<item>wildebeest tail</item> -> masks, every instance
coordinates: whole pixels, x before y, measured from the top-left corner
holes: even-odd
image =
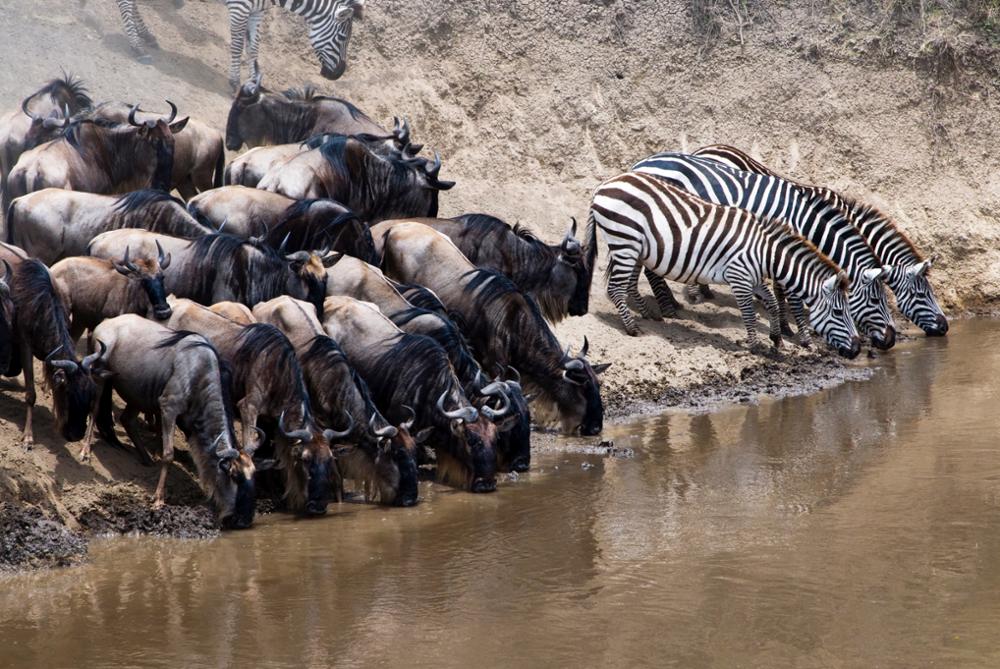
[[[213,178],[213,188],[219,188],[223,185],[225,170],[225,151],[224,146],[220,145],[217,156]]]
[[[5,239],[7,243],[14,244],[14,213],[15,209],[13,201],[11,202],[4,208],[5,214],[4,224],[6,232]],[[6,192],[4,192],[4,198],[6,198]],[[3,191],[6,191],[5,186]]]
[[[118,447],[123,447],[115,432],[113,415],[112,410],[112,404],[113,384],[109,381],[105,381],[98,407],[96,418],[96,426],[102,438],[111,444]]]

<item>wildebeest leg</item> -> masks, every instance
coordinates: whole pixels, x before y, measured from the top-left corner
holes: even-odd
[[[795,334],[790,328],[788,316],[788,305],[783,288],[778,283],[774,283],[774,292],[779,308],[781,330],[782,334],[790,337]]]
[[[154,464],[153,459],[145,444],[146,440],[141,428],[140,422],[138,418],[139,410],[132,405],[126,405],[126,406],[120,417],[120,422],[132,442],[141,462],[145,465],[150,466]]]
[[[80,453],[80,457],[81,461],[89,461],[91,458],[94,429],[97,421],[97,415],[99,408],[100,402],[104,389],[104,383],[108,382],[95,376],[97,388],[97,390],[89,418],[89,422]]]
[[[780,348],[782,344],[779,309],[775,296],[767,286],[762,283],[755,288],[755,294],[763,301],[769,317],[769,336],[776,349]]]
[[[21,361],[24,379],[25,389],[25,401],[27,406],[24,430],[22,434],[22,443],[25,449],[29,449],[33,443],[33,429],[32,425],[33,415],[33,410],[36,400],[36,395],[34,379],[33,357],[28,342],[22,342],[20,347]]]
[[[665,280],[648,268],[644,268],[644,274],[653,292],[662,316],[670,318],[676,317],[680,305],[677,301]]]
[[[244,48],[247,32],[248,14],[242,6],[242,3],[228,3],[231,42],[230,47],[230,61],[229,84],[233,90],[238,89],[240,82],[240,71],[241,59]]]
[[[161,406],[162,450],[160,475],[154,498],[153,508],[158,509],[164,507],[165,487],[167,474],[174,458],[173,443],[173,435],[177,414],[171,406],[172,402],[167,398],[161,396]]]

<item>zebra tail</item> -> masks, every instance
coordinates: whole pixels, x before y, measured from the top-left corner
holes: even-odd
[[[597,225],[593,210],[589,211],[586,235],[586,251],[585,258],[588,280],[588,287],[592,282],[593,272],[595,267],[598,254],[598,247],[596,231]]]

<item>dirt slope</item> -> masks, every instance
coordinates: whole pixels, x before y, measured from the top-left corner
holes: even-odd
[[[724,142],[747,148],[774,167],[802,180],[828,184],[868,199],[891,213],[922,248],[939,256],[934,272],[939,296],[951,314],[997,311],[1000,292],[1000,174],[994,149],[1000,132],[995,55],[991,42],[940,12],[921,18],[879,15],[862,3],[750,3],[741,45],[735,17],[719,3],[621,0],[457,0],[438,4],[396,0],[369,0],[365,20],[355,26],[350,68],[342,82],[323,81],[300,20],[274,9],[266,30],[261,59],[266,85],[276,88],[309,83],[351,100],[384,123],[396,114],[410,117],[417,139],[444,156],[443,176],[459,183],[442,197],[442,215],[479,210],[531,225],[548,238],[560,237],[571,215],[584,220],[592,187],[650,152]],[[139,0],[146,20],[163,47],[148,67],[131,59],[112,1],[7,0],[0,14],[0,109],[16,108],[21,98],[63,67],[86,79],[96,98],[140,101],[150,108],[167,97],[187,112],[222,129],[228,109],[226,11],[221,3],[190,0],[179,10],[171,0]],[[627,413],[641,401],[678,400],[689,386],[731,386],[749,378],[762,380],[752,389],[772,392],[809,377],[842,375],[842,364],[823,352],[804,355],[790,344],[778,359],[747,353],[738,316],[731,299],[687,309],[682,320],[644,325],[645,335],[632,340],[624,335],[600,285],[602,250],[591,315],[559,324],[559,337],[578,348],[586,334],[595,360],[615,362],[604,383],[608,405]],[[21,415],[9,410],[7,427],[0,430],[0,462],[17,461],[10,448]],[[691,6],[708,7],[706,15],[692,15]],[[34,460],[44,471],[54,463]]]

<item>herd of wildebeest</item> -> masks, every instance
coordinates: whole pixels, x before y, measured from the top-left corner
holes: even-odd
[[[609,288],[613,300],[615,261],[629,244],[616,244],[614,222],[649,205],[627,198],[628,183],[595,199],[582,241],[574,220],[560,243],[547,244],[526,229],[480,213],[438,219],[438,193],[455,185],[440,178],[441,159],[423,157],[404,119],[388,131],[346,101],[307,89],[276,92],[263,87],[259,73],[237,90],[224,134],[192,118],[143,110],[136,104],[94,102],[80,81],[64,75],[26,97],[20,109],[0,118],[0,166],[6,243],[0,244],[0,367],[8,377],[24,374],[27,410],[22,440],[33,442],[32,411],[36,398],[33,359],[41,360],[58,430],[68,442],[83,441],[81,458],[89,459],[96,429],[109,445],[123,447],[115,428],[115,393],[124,407],[116,418],[144,463],[162,462],[154,505],[163,506],[176,426],[186,437],[189,455],[177,458],[194,468],[224,527],[249,527],[259,486],[267,485],[296,513],[322,514],[351,481],[366,500],[404,507],[417,503],[419,470],[431,464],[438,481],[475,492],[494,491],[498,473],[529,469],[532,423],[586,436],[602,432],[604,411],[599,376],[609,365],[590,363],[586,338],[576,352],[558,342],[550,323],[587,313],[597,249],[596,228],[605,228],[613,255]],[[792,306],[826,318],[849,322],[844,274],[825,259],[816,286],[777,271],[758,278],[827,292],[827,303],[789,296]],[[743,259],[718,272],[667,273],[646,262],[649,278],[665,316],[677,308],[657,275],[691,284],[732,281],[731,268],[748,264]],[[685,258],[704,252],[717,260],[720,235],[688,243]],[[651,225],[645,253],[657,257],[665,238]],[[225,150],[250,149],[225,165]],[[773,314],[770,292],[753,288]],[[634,285],[639,265],[625,272]],[[781,257],[774,265],[802,262]]]

